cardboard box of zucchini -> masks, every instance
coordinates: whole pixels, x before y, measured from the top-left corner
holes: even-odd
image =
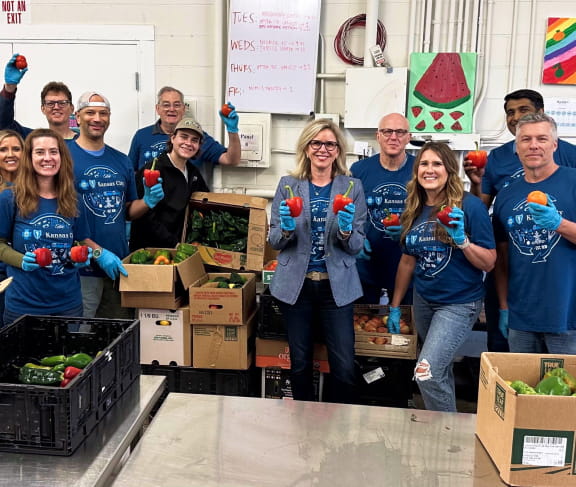
[[[268,228],[266,208],[268,202],[265,198],[261,198],[238,194],[228,194],[197,192],[192,194],[188,211],[182,242],[197,244],[202,261],[208,265],[240,270],[249,270],[258,271],[262,269],[270,251],[266,241]]]

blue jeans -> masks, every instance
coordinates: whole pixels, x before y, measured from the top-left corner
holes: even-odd
[[[481,311],[482,300],[461,304],[435,304],[426,301],[414,290],[413,318],[416,328],[423,344],[415,369],[415,379],[419,386],[426,409],[437,411],[456,412],[456,402],[453,369],[453,361],[459,348],[466,340]]]
[[[558,334],[556,333],[531,332],[509,329],[509,337],[510,351],[514,353],[565,354],[576,354],[576,330],[570,330],[565,333]]]
[[[330,371],[329,377],[332,402],[352,403],[355,399],[356,372],[354,358],[353,303],[340,307],[334,303],[329,280],[315,281],[306,278],[297,302],[292,306],[280,301],[280,305],[287,331],[290,352],[292,389],[294,399],[314,401],[313,369],[314,335],[313,330],[315,319],[321,323],[328,352]]]
[[[43,313],[44,315],[55,316],[80,317],[82,317],[83,310],[82,305],[62,312],[56,313]],[[24,315],[20,312],[15,312],[9,309],[5,309],[4,314],[4,321],[6,324],[10,324],[19,318]]]
[[[123,308],[121,305],[121,298],[120,293],[117,288],[116,282],[107,277],[103,277],[81,276],[81,284],[84,314],[82,315],[87,318],[133,319],[134,311],[132,308]]]
[[[484,307],[486,319],[487,343],[487,349],[491,352],[510,352],[508,340],[502,335],[499,326],[499,303],[495,285],[494,272],[491,272],[486,275],[485,282],[485,287],[486,293],[484,301]]]

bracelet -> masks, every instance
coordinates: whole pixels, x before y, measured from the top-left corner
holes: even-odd
[[[465,237],[465,239],[463,243],[461,244],[456,244],[456,245],[459,249],[463,250],[467,248],[471,245],[471,243],[468,237]]]
[[[345,239],[349,238],[352,232],[351,231],[345,232],[339,229],[340,235],[341,235],[343,239]]]

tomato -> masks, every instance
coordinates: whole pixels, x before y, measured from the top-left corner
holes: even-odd
[[[527,198],[527,202],[530,202],[540,204],[546,206],[547,204],[547,198],[546,194],[541,191],[533,191],[528,194]]]
[[[264,267],[264,270],[276,270],[277,266],[277,261],[275,260],[271,261]]]
[[[223,104],[220,111],[224,117],[228,117],[233,110],[226,102],[225,104]]]
[[[395,213],[391,213],[393,214],[388,214],[381,222],[384,226],[385,227],[396,226],[400,226],[401,225],[400,220],[400,215]]]
[[[18,55],[15,60],[14,63],[15,67],[18,69],[24,69],[28,66],[26,58],[22,55]]]
[[[452,218],[448,215],[452,212],[452,208],[448,206],[443,206],[440,211],[440,212],[437,213],[437,217],[443,224],[447,226],[452,227],[455,225],[451,223]]]
[[[487,162],[487,157],[488,155],[486,151],[480,150],[474,150],[476,151],[471,151],[466,155],[465,159],[469,160],[472,165],[479,169],[484,168]]]

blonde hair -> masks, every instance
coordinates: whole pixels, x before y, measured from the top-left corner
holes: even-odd
[[[18,132],[12,130],[6,129],[4,130],[0,130],[0,143],[4,141],[5,139],[13,137],[17,139],[22,150],[24,146],[24,140]],[[0,171],[0,191],[2,191],[8,187],[7,181],[5,181]]]
[[[306,150],[310,142],[322,131],[327,129],[331,131],[335,137],[338,145],[339,151],[338,155],[332,165],[332,170],[331,174],[332,178],[338,175],[344,175],[349,176],[350,172],[346,164],[346,142],[344,136],[338,126],[332,120],[326,119],[319,119],[309,122],[303,129],[298,140],[296,150],[296,167],[290,174],[299,179],[311,179],[311,163],[306,153]]]
[[[34,129],[26,138],[18,172],[13,187],[16,205],[22,216],[26,217],[38,209],[39,198],[39,185],[32,162],[32,153],[34,142],[37,138],[45,137],[54,138],[57,142],[61,161],[59,173],[54,177],[58,203],[57,211],[60,215],[69,218],[78,216],[77,195],[74,185],[73,162],[66,144],[61,136],[52,129]]]
[[[424,152],[429,150],[434,152],[442,161],[447,173],[447,181],[441,193],[443,198],[437,206],[433,214],[437,213],[444,206],[456,206],[461,208],[462,202],[464,195],[464,188],[459,173],[459,163],[454,153],[447,144],[439,142],[428,142],[419,151],[414,162],[412,177],[407,186],[407,197],[405,210],[401,215],[402,231],[401,241],[405,242],[406,236],[412,227],[417,218],[422,214],[427,199],[425,190],[418,181],[418,169]],[[445,229],[440,225],[436,225],[435,237],[439,240],[446,243],[450,243],[453,241],[448,236]]]

